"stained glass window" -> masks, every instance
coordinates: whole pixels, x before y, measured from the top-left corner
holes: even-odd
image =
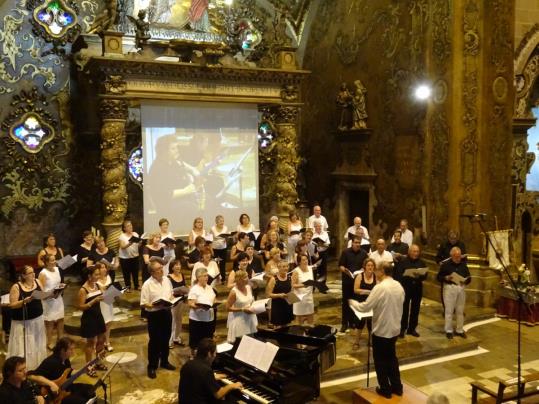
[[[16,124],[10,128],[10,136],[20,143],[26,151],[33,153],[39,152],[42,148],[44,144],[51,140],[54,134],[54,130],[47,124],[42,121],[41,117],[33,113],[27,113]]]
[[[259,149],[263,150],[267,149],[272,143],[275,137],[275,134],[272,125],[266,121],[262,121],[259,126],[258,131],[258,135]]]
[[[64,0],[50,0],[34,10],[34,19],[41,25],[54,37],[60,38],[73,26],[76,24],[76,15],[74,10],[65,4]]]
[[[133,149],[129,155],[127,165],[128,163],[128,170],[130,178],[138,185],[142,188],[143,182],[143,161],[142,148],[143,147],[139,146]]]

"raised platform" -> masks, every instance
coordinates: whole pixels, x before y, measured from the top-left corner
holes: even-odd
[[[423,393],[411,386],[403,382],[403,396],[392,395],[391,399],[386,398],[379,395],[375,392],[375,387],[366,388],[354,390],[352,404],[382,404],[389,403],[412,404],[422,404],[427,402],[428,397]]]

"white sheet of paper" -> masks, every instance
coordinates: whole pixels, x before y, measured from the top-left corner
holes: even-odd
[[[362,269],[355,271],[352,273],[352,275],[354,278],[360,274],[361,274],[365,271]]]
[[[250,308],[255,313],[253,314],[258,314],[262,313],[266,311],[266,305],[269,300],[270,299],[260,299],[255,301],[254,301]]]
[[[217,353],[221,353],[229,351],[232,349],[233,349],[233,345],[227,342],[223,342],[225,343],[218,344],[216,347],[216,349]]]
[[[114,301],[117,296],[120,296],[124,293],[115,287],[111,286],[104,291],[103,296],[103,302],[109,304],[113,304]]]
[[[77,262],[76,260],[77,256],[75,255],[74,257],[70,255],[66,255],[57,261],[57,265],[60,269],[64,270],[70,267]]]
[[[31,296],[35,299],[43,300],[48,298],[52,296],[53,292],[54,291],[50,291],[46,292],[38,290],[34,290]]]
[[[1,295],[0,300],[0,304],[5,305],[10,303],[10,297],[9,293],[7,294]]]
[[[263,282],[265,273],[264,272],[260,272],[253,276],[250,280],[252,281],[259,282]]]
[[[268,342],[263,342],[251,337],[247,335],[244,335],[241,340],[235,355],[235,359],[239,360],[252,366],[264,372],[268,372],[279,349],[279,347]]]
[[[358,319],[368,318],[373,316],[373,311],[371,310],[367,312],[363,312],[359,311],[357,306],[360,303],[355,300],[349,298],[348,303],[350,307]]]

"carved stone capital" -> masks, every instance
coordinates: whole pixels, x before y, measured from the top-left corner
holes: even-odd
[[[107,75],[105,80],[103,82],[103,89],[105,93],[110,94],[124,94],[127,90],[127,84],[122,75]]]
[[[103,99],[100,103],[100,115],[102,120],[108,120],[112,119],[117,120],[127,120],[128,114],[128,104],[126,100],[118,99]]]
[[[273,108],[274,118],[276,125],[283,124],[294,124],[297,122],[297,118],[299,114],[300,110],[299,106],[295,105],[280,105]]]

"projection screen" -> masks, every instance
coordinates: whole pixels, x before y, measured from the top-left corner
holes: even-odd
[[[167,218],[170,223],[170,230],[179,235],[187,234],[192,228],[194,218],[199,216],[204,219],[204,227],[208,231],[215,222],[215,215],[222,214],[230,232],[235,230],[241,213],[248,213],[254,226],[258,228],[259,203],[258,196],[258,155],[257,132],[259,118],[256,105],[243,104],[146,102],[141,105],[141,115],[144,175],[143,197],[144,209],[144,232],[157,231],[159,218]]]

